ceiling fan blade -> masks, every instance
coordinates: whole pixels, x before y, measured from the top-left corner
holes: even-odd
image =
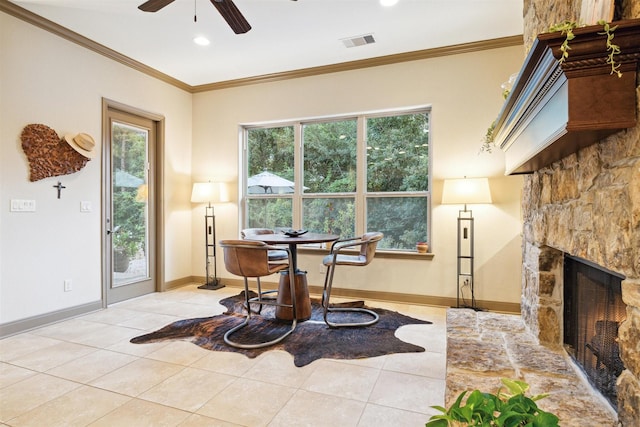
[[[228,24],[236,34],[240,34],[248,32],[251,28],[250,24],[246,20],[232,0],[211,0],[211,2],[216,8]]]
[[[175,0],[149,0],[137,7],[139,9],[146,12],[156,12],[173,2]]]

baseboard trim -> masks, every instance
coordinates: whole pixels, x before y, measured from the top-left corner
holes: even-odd
[[[0,324],[0,338],[2,338],[24,332],[50,324],[55,323],[102,309],[102,301],[96,301],[72,307],[28,318],[6,323]]]
[[[190,276],[184,278],[165,282],[163,288],[162,286],[162,291],[167,291],[179,288],[193,283],[202,281],[204,284],[204,277]]]
[[[455,307],[457,303],[456,298],[422,295],[388,292],[362,290],[342,288],[333,288],[332,295],[338,297],[380,301],[432,306],[447,307]],[[514,314],[520,314],[520,304],[514,303],[495,301],[477,300],[476,304],[480,309],[495,312]],[[244,283],[242,280],[232,279],[224,279],[222,283],[226,286],[244,289]],[[279,283],[261,281],[262,289],[277,289]],[[322,291],[322,286],[309,285],[309,294],[321,295]]]

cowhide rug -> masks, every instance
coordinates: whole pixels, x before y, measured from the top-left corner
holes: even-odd
[[[209,350],[235,352],[241,353],[252,359],[264,352],[272,350],[283,350],[293,355],[295,366],[301,367],[321,358],[346,359],[355,359],[395,353],[425,352],[425,348],[402,341],[395,336],[395,330],[401,326],[411,324],[431,324],[432,322],[412,318],[393,311],[377,308],[369,308],[379,314],[380,319],[376,324],[366,327],[330,328],[324,323],[320,300],[312,299],[312,311],[310,320],[298,323],[294,332],[278,344],[269,347],[257,349],[240,349],[227,345],[223,339],[224,334],[232,327],[242,322],[244,318],[243,311],[244,291],[237,295],[220,301],[229,310],[223,314],[211,317],[187,319],[174,322],[154,332],[133,338],[130,342],[138,344],[156,342],[167,340],[186,340]],[[261,314],[253,313],[249,325],[241,329],[232,336],[236,342],[253,342],[266,341],[290,327],[290,323],[275,319],[275,307],[264,305]],[[358,314],[337,312],[332,314],[334,321],[344,321]],[[364,306],[362,301],[350,303],[336,304],[336,306]],[[252,310],[257,310],[257,305],[252,304]]]

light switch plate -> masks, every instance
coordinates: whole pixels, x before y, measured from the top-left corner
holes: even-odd
[[[92,203],[89,201],[81,201],[80,211],[83,212],[92,212]]]
[[[10,210],[12,212],[36,212],[36,200],[15,199],[11,199],[11,203]]]

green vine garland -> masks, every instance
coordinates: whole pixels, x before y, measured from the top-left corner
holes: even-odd
[[[566,35],[565,39],[560,47],[560,51],[562,52],[562,56],[559,60],[560,64],[564,63],[569,54],[570,47],[569,42],[575,38],[573,30],[578,27],[577,23],[573,21],[566,20],[561,23],[553,25],[549,27],[549,32],[555,32],[559,31],[563,34]]]
[[[486,152],[487,153],[492,153],[492,151],[495,146],[495,138],[494,131],[496,124],[495,120],[487,129],[486,133],[482,139],[482,144],[480,149],[480,153]]]
[[[621,65],[615,61],[615,56],[620,54],[620,47],[613,43],[614,33],[618,26],[610,26],[610,24],[603,20],[599,20],[598,25],[603,25],[603,31],[598,33],[607,37],[606,44],[608,54],[606,63],[611,66],[611,75],[616,75],[620,78],[622,74],[619,69]],[[579,26],[576,22],[567,20],[549,27],[549,32],[555,32],[559,31],[565,35],[565,39],[561,45],[560,48],[562,55],[559,61],[561,65],[568,58],[570,49],[569,42],[575,38],[573,30]]]
[[[607,64],[611,64],[611,75],[616,74],[619,78],[623,75],[619,70],[620,64],[615,62],[615,55],[621,54],[620,47],[612,42],[614,37],[614,33],[618,26],[611,27],[606,21],[600,20],[598,24],[602,25],[604,31],[597,34],[607,35],[607,39],[606,44],[608,53]]]

